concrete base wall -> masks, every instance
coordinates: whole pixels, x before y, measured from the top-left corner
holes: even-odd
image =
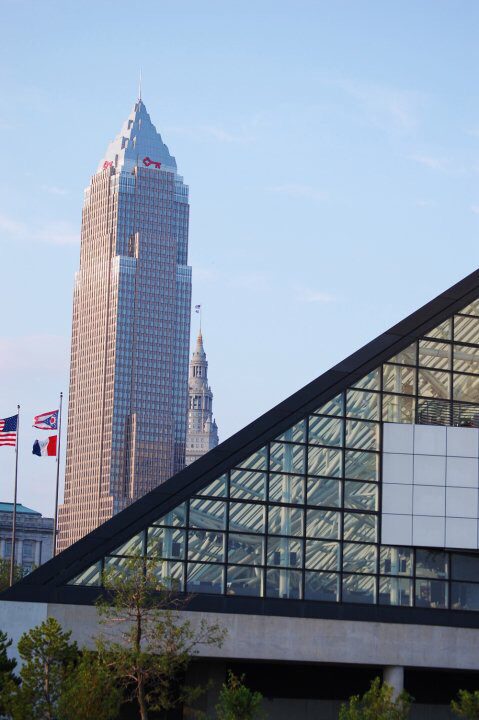
[[[277,699],[269,700],[265,699],[262,704],[268,720],[314,720],[338,720],[341,702],[333,701],[290,699]],[[412,710],[410,720],[456,720],[447,706],[431,705],[415,705]]]

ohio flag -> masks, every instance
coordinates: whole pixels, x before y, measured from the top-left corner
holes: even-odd
[[[36,440],[33,445],[32,454],[39,456],[56,456],[57,452],[57,435],[51,436],[45,440]]]
[[[33,427],[38,429],[53,430],[58,429],[58,416],[59,412],[58,410],[54,410],[35,416],[33,420]]]

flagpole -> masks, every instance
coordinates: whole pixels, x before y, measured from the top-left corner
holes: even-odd
[[[56,556],[57,544],[58,510],[59,484],[60,461],[61,439],[62,408],[63,392],[60,393],[59,415],[58,438],[57,458],[56,479],[55,507],[54,522],[53,552],[53,556]]]
[[[11,555],[9,585],[12,586],[14,582],[15,550],[16,542],[16,518],[17,496],[18,463],[18,449],[19,437],[20,415],[20,405],[17,405],[17,420],[15,454],[15,471],[14,494],[13,514],[12,525]]]

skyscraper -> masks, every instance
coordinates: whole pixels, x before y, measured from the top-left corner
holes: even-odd
[[[117,138],[109,146],[85,192],[82,220],[80,267],[75,280],[72,335],[70,388],[64,502],[59,515],[59,550],[64,548],[181,469],[185,462],[191,286],[191,268],[187,265],[189,208],[188,188],[178,174],[176,162],[151,121],[143,101],[139,98]]]
[[[207,452],[218,445],[218,429],[213,416],[212,408],[213,394],[208,384],[208,364],[204,350],[202,334],[200,330],[197,340],[196,348],[192,355],[189,368],[189,381],[188,424],[186,448],[186,465],[190,464]]]

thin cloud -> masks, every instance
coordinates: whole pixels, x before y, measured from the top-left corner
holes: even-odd
[[[302,198],[315,201],[325,201],[328,197],[325,192],[313,186],[301,184],[283,184],[285,185],[274,186],[267,188],[268,191],[275,194],[296,198]]]
[[[34,241],[57,245],[71,245],[78,244],[79,240],[79,231],[72,225],[68,222],[59,220],[40,223],[34,223],[30,225],[16,220],[3,214],[0,214],[0,240],[2,235],[14,240],[25,241]]]
[[[41,188],[43,191],[49,194],[57,196],[64,196],[68,194],[68,190],[64,188],[58,187],[56,186],[42,185]]]
[[[470,206],[470,210],[475,214],[478,214],[479,216],[479,206],[478,204],[474,204]]]
[[[423,199],[419,199],[415,201],[415,205],[416,207],[425,208],[435,207],[437,205],[436,201],[432,200]]]
[[[44,334],[36,334],[16,337],[0,337],[0,371],[13,374],[27,370],[37,372],[48,372],[55,373],[66,369],[68,362],[68,339],[63,336]]]
[[[186,136],[198,140],[204,141],[209,139],[222,144],[249,144],[255,140],[254,136],[247,128],[241,128],[236,132],[225,128],[219,125],[206,124],[195,126],[171,126],[165,129],[165,134],[173,135]]]
[[[433,156],[425,155],[414,155],[410,158],[417,163],[433,170],[445,170],[447,165],[447,161],[443,158]]]
[[[305,287],[299,287],[295,289],[297,293],[297,298],[300,302],[311,303],[329,304],[337,301],[336,297],[326,292],[312,289]]]

